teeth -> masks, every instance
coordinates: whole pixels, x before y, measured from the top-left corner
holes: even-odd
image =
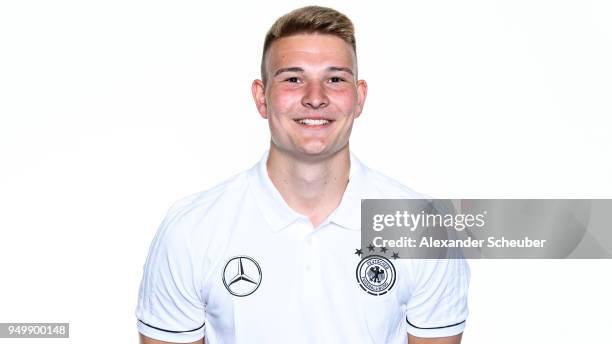
[[[329,123],[329,121],[324,119],[300,119],[298,122],[302,124],[309,125],[313,125],[311,126],[318,125],[325,125]]]

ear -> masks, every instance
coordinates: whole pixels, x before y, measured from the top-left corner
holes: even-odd
[[[367,84],[365,80],[359,80],[357,83],[357,106],[354,117],[356,118],[360,116],[362,112],[366,98],[367,94]]]
[[[252,82],[252,94],[256,107],[262,118],[266,119],[268,118],[266,102],[265,95],[265,87],[262,81],[257,79]]]

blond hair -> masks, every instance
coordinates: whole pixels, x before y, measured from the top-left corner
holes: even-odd
[[[278,18],[268,31],[265,38],[261,62],[261,77],[265,85],[266,82],[266,69],[265,64],[267,51],[268,51],[273,42],[281,38],[303,33],[312,34],[316,33],[332,35],[340,38],[351,45],[354,53],[356,54],[356,43],[353,24],[347,16],[331,8],[316,6],[307,6],[292,11]]]

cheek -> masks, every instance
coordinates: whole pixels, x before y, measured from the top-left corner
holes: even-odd
[[[298,92],[290,90],[281,90],[272,90],[269,103],[275,113],[281,113],[290,109],[300,102],[300,97]]]
[[[333,102],[339,109],[341,111],[346,114],[352,113],[355,109],[357,104],[357,99],[356,90],[352,89],[347,89],[345,90],[339,90],[333,93]]]

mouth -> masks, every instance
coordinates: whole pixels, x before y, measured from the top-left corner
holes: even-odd
[[[293,120],[297,123],[303,126],[312,127],[322,127],[330,125],[333,121],[334,120],[322,118],[300,118]]]

